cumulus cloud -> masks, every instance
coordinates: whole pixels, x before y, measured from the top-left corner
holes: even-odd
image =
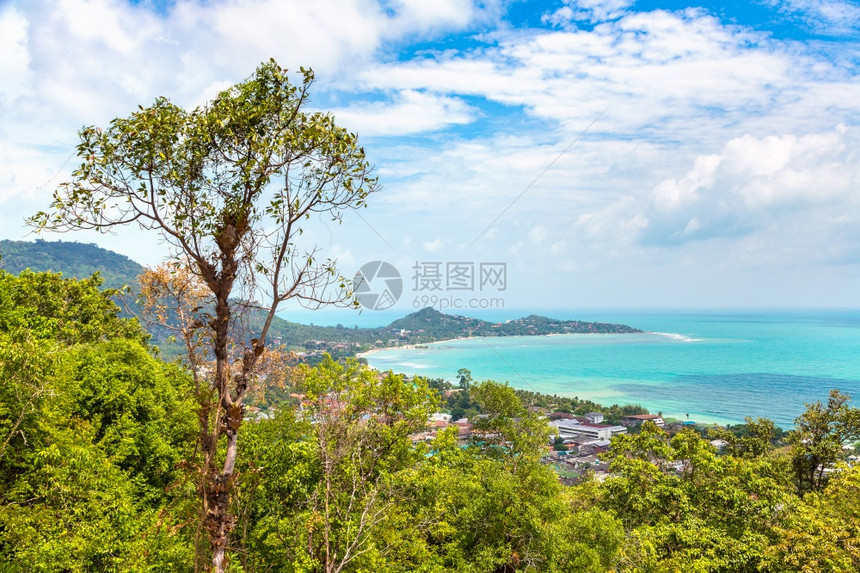
[[[841,125],[831,132],[797,135],[774,135],[761,138],[746,135],[729,141],[719,154],[700,156],[685,176],[666,180],[657,185],[651,195],[645,216],[648,222],[641,237],[642,242],[650,244],[669,244],[717,237],[753,234],[781,221],[790,221],[793,216],[832,219],[837,212],[854,225],[860,224],[856,187],[860,177],[860,140],[856,134]]]
[[[185,107],[198,105],[250,73],[259,62],[273,56],[286,67],[311,66],[318,72],[313,105],[334,111],[340,123],[370,139],[365,145],[385,188],[360,215],[385,237],[386,244],[357,216],[344,223],[352,252],[407,250],[410,243],[442,260],[456,260],[468,246],[473,257],[495,261],[515,253],[521,265],[597,270],[595,276],[610,276],[609,260],[623,282],[633,266],[659,268],[661,278],[670,263],[704,261],[724,271],[736,262],[795,259],[856,263],[860,212],[856,195],[860,88],[853,60],[857,45],[786,41],[720,20],[703,9],[647,10],[627,0],[568,0],[545,18],[546,28],[515,28],[496,20],[504,12],[502,1],[340,0],[176,0],[160,11],[124,0],[36,0],[2,4],[0,17],[0,228],[7,231],[47,204],[52,187],[74,168],[75,131],[83,124],[102,124],[164,94]],[[855,5],[837,1],[780,0],[779,6],[811,21],[857,27]]]
[[[440,251],[443,247],[445,243],[441,238],[434,239],[436,240],[424,242],[422,245],[425,251],[431,253],[435,253]]]
[[[529,242],[536,245],[543,243],[549,236],[546,228],[542,225],[537,225],[532,227],[528,233],[527,236]]]
[[[76,131],[83,125],[104,123],[164,94],[181,106],[194,107],[216,95],[218,91],[248,76],[259,63],[273,57],[292,70],[301,65],[314,68],[324,91],[341,82],[352,90],[349,78],[373,59],[387,43],[419,39],[462,29],[473,21],[492,17],[499,9],[493,2],[475,8],[469,0],[441,0],[437,2],[354,0],[219,0],[201,3],[194,0],[178,0],[155,12],[148,2],[133,3],[122,0],[37,0],[0,4],[0,148],[7,150],[0,157],[0,200],[13,207],[3,213],[0,227],[17,230],[23,217],[47,205],[53,185],[67,178],[75,163],[67,163],[76,143]],[[369,107],[361,110],[374,119],[379,132],[395,133],[397,113],[411,113],[411,117],[399,116],[409,133],[467,121],[473,111],[455,97],[433,96],[418,91],[396,95],[389,109]],[[423,117],[415,109],[426,105],[434,114]],[[60,165],[66,166],[55,178]]]
[[[0,52],[3,56],[0,60],[0,75],[3,79],[0,89],[0,104],[5,100],[13,100],[22,95],[28,83],[28,71],[30,59],[26,46],[29,26],[25,18],[10,5],[0,8]]]

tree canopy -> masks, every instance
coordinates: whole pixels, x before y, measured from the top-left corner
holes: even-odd
[[[0,271],[0,408],[0,571],[30,571],[187,570],[193,545],[187,530],[170,530],[185,518],[181,509],[188,498],[181,463],[190,457],[194,433],[194,408],[189,377],[179,368],[163,363],[150,354],[143,331],[136,322],[117,317],[118,309],[99,288],[98,276],[82,281],[24,271],[19,278]]]
[[[234,491],[239,430],[244,420],[244,401],[258,373],[259,359],[266,350],[268,333],[279,305],[290,298],[315,306],[349,300],[348,285],[336,272],[333,260],[319,261],[318,247],[301,243],[303,227],[312,217],[326,217],[338,222],[346,209],[360,208],[378,185],[355,135],[337,126],[331,114],[306,110],[314,75],[311,70],[299,69],[300,84],[291,83],[285,70],[272,61],[260,65],[251,77],[220,93],[215,99],[189,112],[163,98],[124,117],[114,119],[106,129],[94,126],[82,128],[77,152],[82,163],[54,195],[51,208],[29,219],[40,230],[110,229],[130,223],[159,234],[171,249],[175,264],[196,276],[208,291],[207,312],[193,323],[208,341],[213,368],[203,368],[203,358],[190,358],[196,374],[207,373],[197,397],[199,404],[201,468],[200,484],[201,518],[206,528],[215,570],[226,571],[226,549],[235,521],[228,508]],[[244,308],[261,306],[266,310],[262,324],[248,331],[238,328]]]

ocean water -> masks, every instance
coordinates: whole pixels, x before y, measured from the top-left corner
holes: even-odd
[[[368,355],[369,364],[378,369],[454,380],[459,368],[469,368],[475,380],[507,381],[512,387],[589,399],[605,404],[640,404],[663,415],[705,423],[742,423],[745,416],[770,418],[783,428],[790,428],[795,417],[804,410],[804,403],[827,399],[829,389],[837,388],[852,395],[860,407],[860,310],[766,311],[577,312],[561,310],[539,312],[554,318],[623,323],[649,332],[629,335],[561,335],[555,336],[483,338],[437,343],[423,348],[382,350]],[[529,312],[501,311],[491,319],[517,318]]]

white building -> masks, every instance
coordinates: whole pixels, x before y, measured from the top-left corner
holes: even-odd
[[[551,425],[557,428],[560,437],[564,438],[569,437],[582,437],[599,440],[609,440],[612,436],[628,432],[626,427],[620,426],[612,426],[600,424],[582,424],[575,420],[564,420],[552,421]]]
[[[560,419],[549,422],[549,425],[557,429],[558,433],[562,438],[572,436],[571,428],[575,426],[580,425],[579,421],[575,419]]]

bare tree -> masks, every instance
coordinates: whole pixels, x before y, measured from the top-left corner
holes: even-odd
[[[310,70],[300,69],[302,85],[291,85],[286,71],[271,61],[260,66],[250,78],[219,94],[212,102],[188,112],[162,98],[124,118],[114,119],[107,128],[85,127],[77,151],[82,163],[71,179],[56,191],[50,211],[38,213],[28,221],[41,230],[111,229],[129,223],[159,233],[170,246],[172,258],[201,280],[211,294],[211,316],[198,325],[208,340],[215,371],[206,375],[206,387],[200,391],[202,472],[201,497],[214,570],[225,571],[226,549],[235,520],[228,510],[234,487],[239,430],[243,420],[243,407],[277,309],[285,300],[296,299],[313,306],[344,302],[351,293],[330,260],[317,261],[318,249],[300,247],[301,226],[313,216],[328,216],[338,222],[345,210],[364,206],[366,196],[378,188],[356,136],[337,126],[330,114],[304,112],[314,76]],[[260,327],[251,335],[236,339],[233,332],[239,307],[262,306],[265,315]]]

